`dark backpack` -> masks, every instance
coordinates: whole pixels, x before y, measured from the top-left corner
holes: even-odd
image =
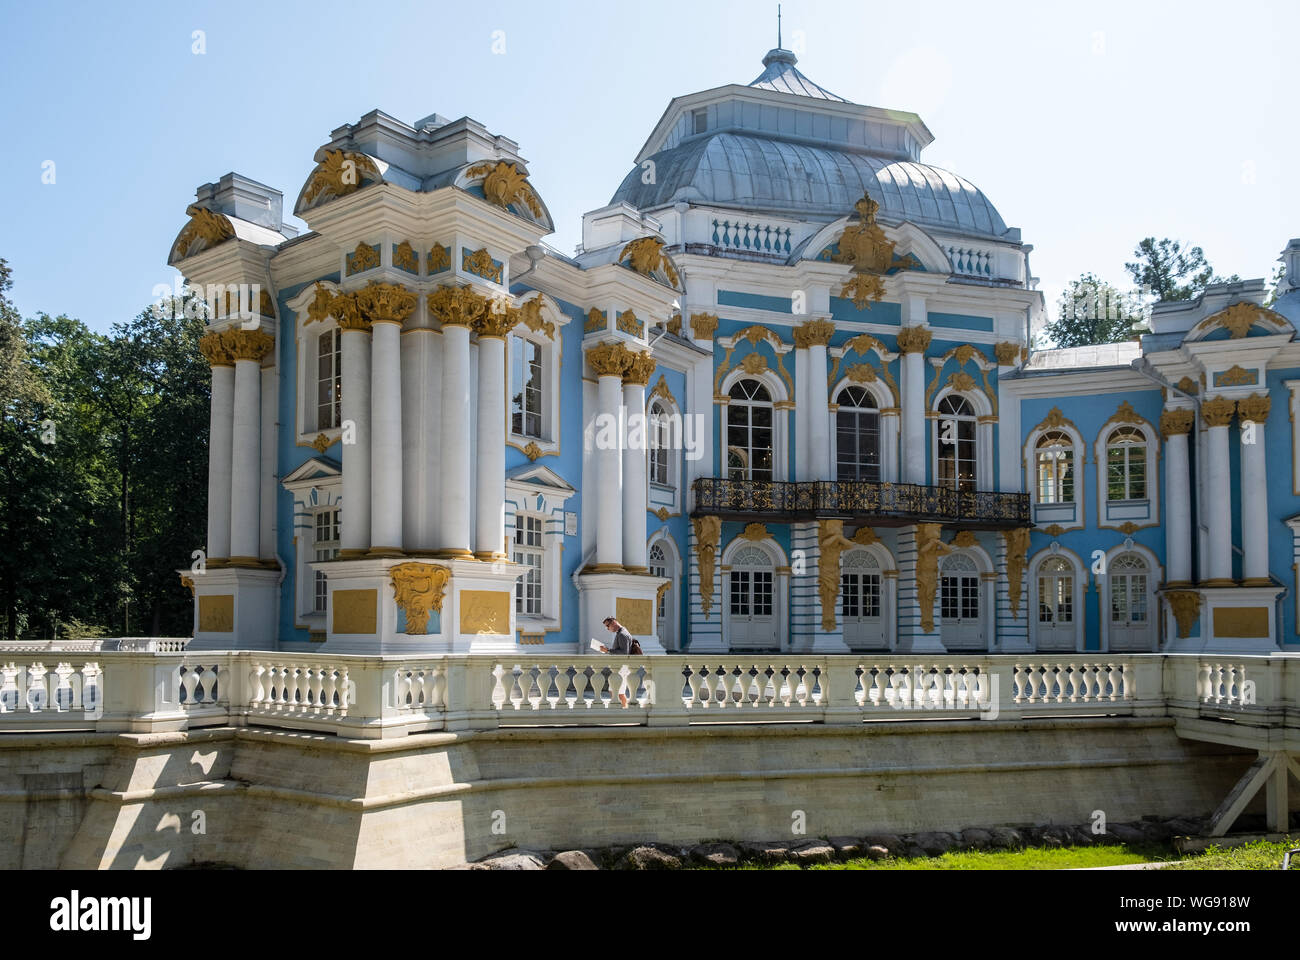
[[[638,639],[632,638],[630,643],[629,652],[628,650],[630,656],[643,656],[644,654]]]

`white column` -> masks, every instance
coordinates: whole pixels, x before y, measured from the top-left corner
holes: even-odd
[[[442,489],[441,552],[451,555],[470,556],[470,488],[474,463],[471,457],[470,442],[470,331],[468,326],[443,320],[442,417],[443,440],[440,464],[440,477]]]
[[[1207,567],[1203,575],[1204,580],[1217,581],[1219,585],[1231,585],[1232,578],[1229,440],[1228,434],[1232,411],[1232,401],[1217,400],[1206,403],[1203,409],[1207,420],[1206,479],[1205,490],[1206,502],[1202,507],[1202,513],[1209,529],[1208,544],[1209,552]],[[1213,405],[1227,403],[1226,414]]]
[[[1265,427],[1269,411],[1269,398],[1253,395],[1238,402],[1238,412],[1241,423],[1240,468],[1240,490],[1242,517],[1243,559],[1242,578],[1247,585],[1263,585],[1268,583],[1269,574],[1268,555],[1268,506]]]
[[[260,415],[261,375],[260,355],[254,358],[252,346],[247,350],[236,354],[234,389],[231,470],[231,529],[230,556],[231,560],[250,561],[260,559]]]
[[[507,331],[496,326],[480,326],[478,343],[478,431],[476,448],[476,512],[475,553],[479,559],[488,560],[505,556],[504,488],[505,476],[505,338]]]
[[[623,381],[622,398],[627,418],[628,448],[622,456],[622,561],[628,572],[648,573],[646,539],[647,477],[647,454],[645,412],[646,406],[646,385],[656,363],[649,354],[633,354]]]
[[[832,479],[830,459],[828,392],[826,385],[827,367],[827,341],[813,339],[808,350],[808,422],[811,433],[809,454],[812,462],[811,479],[827,481]]]
[[[235,371],[228,354],[222,359],[215,359],[205,347],[205,352],[213,363],[211,390],[208,499],[208,529],[206,551],[208,559],[227,559],[230,554],[231,512],[231,469],[234,383]],[[220,341],[209,341],[205,336],[204,341],[214,345]]]
[[[795,450],[794,477],[796,481],[803,482],[812,479],[810,445],[811,429],[809,423],[810,410],[809,395],[809,376],[808,349],[797,346],[795,352]],[[725,436],[723,440],[725,450]]]
[[[899,462],[898,457],[899,435],[899,418],[898,411],[881,415],[880,421],[881,427],[881,477],[884,482],[895,483],[899,481]]]
[[[1167,585],[1186,585],[1191,583],[1191,517],[1188,430],[1192,421],[1192,410],[1180,411],[1169,411],[1162,419],[1166,440],[1165,468],[1166,472],[1165,506]]]
[[[902,419],[902,482],[922,485],[926,484],[925,415],[925,384],[924,355],[932,336],[928,329],[919,326],[900,329],[898,336],[899,351],[903,354],[901,367]]]
[[[261,440],[259,544],[259,556],[267,561],[277,555],[276,534],[276,466],[278,443],[277,410],[279,376],[274,366],[262,367],[261,388],[260,434]]]
[[[407,551],[431,551],[437,548],[436,521],[439,504],[437,489],[440,393],[440,367],[437,363],[434,350],[436,335],[429,327],[404,330],[401,337],[402,387],[403,545]]]
[[[593,457],[596,468],[596,524],[597,528],[595,573],[622,570],[623,560],[622,488],[624,479],[619,431],[620,424],[619,409],[622,402],[622,378],[629,352],[620,344],[600,344],[587,352],[588,359],[598,378],[597,418],[592,430]]]
[[[401,374],[400,350],[401,321],[388,317],[376,316],[372,318],[371,433],[371,552],[399,556],[403,546],[402,513],[403,498]]]
[[[371,496],[370,361],[371,345],[369,324],[354,318],[348,319],[340,317],[341,337],[341,413],[343,424],[341,448],[343,493],[342,498],[340,556],[355,556],[365,552],[371,544]]]

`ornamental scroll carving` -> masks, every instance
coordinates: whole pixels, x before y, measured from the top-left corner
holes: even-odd
[[[1174,591],[1166,595],[1177,624],[1178,638],[1184,639],[1190,636],[1192,628],[1200,614],[1201,600],[1200,594],[1192,591]]]
[[[693,519],[693,526],[697,544],[697,551],[700,580],[701,605],[706,620],[709,619],[714,597],[714,572],[721,531],[721,519],[717,516],[702,516]]]
[[[839,596],[841,584],[840,561],[843,551],[855,545],[854,541],[843,536],[843,519],[821,519],[819,523],[818,587],[822,610],[822,627],[824,631],[836,630],[835,606]]]
[[[1030,531],[1027,527],[1002,531],[1005,544],[1009,601],[1013,617],[1018,618],[1027,555],[1030,539]]]
[[[656,237],[648,236],[631,241],[621,251],[618,258],[619,263],[625,262],[636,272],[644,276],[665,280],[672,287],[679,287],[679,277],[669,258],[663,253],[664,241]]]
[[[203,250],[211,248],[235,237],[233,226],[227,217],[202,207],[191,205],[186,212],[190,219],[178,236],[173,248],[172,262],[184,259]]]
[[[325,159],[316,167],[305,186],[296,212],[302,213],[326,199],[343,197],[359,189],[365,181],[373,181],[381,179],[378,169],[370,158],[362,154],[340,150],[326,151]]]
[[[403,563],[390,568],[389,572],[397,606],[403,610],[406,616],[406,635],[422,635],[427,632],[428,624],[432,611],[441,612],[446,586],[451,576],[449,569],[440,565],[420,563]]]
[[[478,164],[466,170],[466,177],[483,177],[482,184],[485,198],[490,202],[505,209],[517,204],[525,206],[534,217],[540,218],[543,214],[539,198],[523,172],[514,164],[499,160],[495,165],[488,162]]]
[[[853,274],[841,289],[841,296],[852,299],[857,309],[863,309],[882,299],[884,295],[883,277],[892,269],[915,269],[921,264],[910,254],[899,260],[894,259],[895,243],[889,240],[875,221],[880,205],[867,193],[855,204],[858,222],[847,227],[838,240],[838,251],[829,258],[837,263],[850,264]]]

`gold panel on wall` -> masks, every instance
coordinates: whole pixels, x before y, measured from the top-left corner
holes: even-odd
[[[198,597],[199,611],[199,632],[228,633],[233,632],[233,613],[234,599],[233,595],[210,595]]]
[[[653,617],[653,602],[648,599],[635,599],[618,597],[616,601],[615,618],[634,636],[653,636],[655,632]]]
[[[1219,638],[1260,638],[1269,636],[1269,611],[1267,607],[1221,607],[1215,609],[1213,615],[1214,637]]]
[[[337,634],[355,634],[372,635],[377,632],[378,591],[374,589],[367,590],[335,590],[332,594],[333,624],[332,633]]]
[[[510,634],[510,612],[513,596],[512,592],[473,590],[466,590],[460,593],[460,633],[465,634],[479,634],[506,635]]]

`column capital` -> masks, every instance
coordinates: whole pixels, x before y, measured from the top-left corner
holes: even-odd
[[[427,303],[432,314],[445,326],[462,326],[472,328],[488,311],[489,303],[486,297],[479,294],[469,287],[443,285],[427,295]]]
[[[245,360],[259,362],[270,352],[274,345],[274,338],[260,330],[238,330],[225,330],[221,335],[223,347],[235,361]]]
[[[199,350],[212,367],[226,366],[231,367],[234,363],[234,359],[225,343],[223,334],[214,332],[201,337],[199,341]]]
[[[691,314],[690,325],[695,339],[711,341],[715,335],[719,320],[716,314],[699,312]]]
[[[370,320],[363,315],[355,292],[331,296],[328,312],[335,317],[339,327],[343,330],[357,330],[365,332],[370,330]]]
[[[1217,397],[1202,403],[1202,414],[1208,426],[1213,427],[1227,426],[1230,422],[1236,409],[1236,404],[1232,399],[1224,397]]]
[[[623,384],[628,385],[635,385],[646,386],[657,364],[649,352],[630,352],[626,368],[623,374]]]
[[[1025,349],[1020,344],[1013,342],[1001,342],[996,345],[994,349],[996,359],[999,365],[1004,366],[1014,366],[1021,356]]]
[[[367,286],[355,292],[354,296],[361,315],[371,323],[391,323],[402,324],[414,311],[417,304],[416,295],[399,284],[372,282]]]
[[[793,333],[796,348],[805,349],[815,346],[826,346],[835,332],[835,325],[827,319],[817,318],[806,322],[794,328]]]
[[[587,351],[587,359],[599,377],[621,377],[625,374],[632,355],[630,351],[621,343],[601,343]]]
[[[1271,410],[1271,399],[1269,395],[1252,394],[1248,397],[1237,401],[1237,413],[1243,421],[1248,420],[1258,424],[1266,422]]]
[[[480,338],[489,338],[504,339],[523,318],[523,312],[520,308],[510,307],[500,312],[489,310],[477,319],[473,328]]]
[[[917,326],[901,328],[896,338],[900,353],[919,353],[924,354],[931,342],[933,334],[928,328]]]
[[[1163,437],[1167,440],[1173,436],[1189,434],[1194,420],[1194,412],[1189,409],[1171,409],[1163,412],[1160,421],[1160,430]]]
[[[332,312],[331,308],[335,294],[318,281],[315,286],[315,295],[307,310],[307,319],[304,325],[316,322],[323,322]]]

